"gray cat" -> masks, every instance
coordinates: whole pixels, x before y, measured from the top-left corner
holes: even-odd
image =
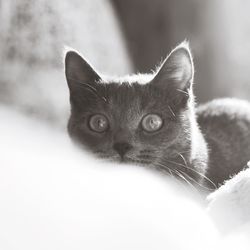
[[[74,51],[68,51],[65,58],[65,70],[70,93],[71,115],[68,124],[68,132],[72,138],[100,157],[123,162],[136,163],[160,169],[189,183],[215,188],[225,180],[242,169],[250,158],[250,106],[249,102],[232,99],[222,99],[213,101],[196,108],[192,88],[194,70],[192,58],[188,44],[185,42],[175,48],[156,71],[151,74],[145,75],[139,74],[122,78],[108,78],[97,73],[90,64]]]

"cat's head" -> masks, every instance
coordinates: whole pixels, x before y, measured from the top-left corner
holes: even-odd
[[[109,80],[97,73],[90,64],[75,51],[68,51],[65,58],[65,66],[66,76],[70,92],[71,114],[69,121],[68,128],[70,136],[79,142],[86,148],[101,157],[116,160],[128,162],[134,162],[146,164],[159,163],[165,158],[170,158],[175,154],[187,148],[190,144],[190,118],[192,106],[192,85],[194,69],[191,54],[187,43],[183,43],[174,49],[155,72],[149,75],[136,75],[121,79],[116,78]]]

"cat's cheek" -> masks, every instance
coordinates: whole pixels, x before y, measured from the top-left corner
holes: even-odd
[[[175,137],[176,133],[175,129],[173,127],[169,126],[165,127],[160,129],[159,131],[152,133],[148,133],[144,131],[141,131],[139,134],[138,139],[141,143],[155,146],[156,147],[160,146],[161,144],[171,140]]]
[[[182,140],[182,133],[183,128],[181,123],[177,120],[174,122],[170,122],[167,127],[163,130],[161,135],[158,136],[160,137],[158,143],[165,151],[168,148],[172,147],[174,145],[180,140]],[[184,138],[183,138],[184,141],[186,139]],[[172,153],[171,151],[170,153]]]

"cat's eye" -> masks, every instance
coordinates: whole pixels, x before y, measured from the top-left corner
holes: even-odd
[[[159,115],[155,114],[149,114],[145,116],[144,116],[142,120],[142,122],[141,124],[143,129],[147,132],[154,132],[158,130],[162,127],[163,122],[162,119]]]
[[[108,120],[104,115],[100,114],[96,114],[96,115],[91,116],[89,120],[89,125],[90,129],[96,132],[100,132],[99,133],[103,132],[107,130],[109,125]]]

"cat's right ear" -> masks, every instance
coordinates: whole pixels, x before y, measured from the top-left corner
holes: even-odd
[[[191,88],[193,80],[194,69],[192,57],[189,47],[188,42],[184,41],[172,51],[162,64],[157,73],[153,81],[160,87],[165,90],[176,90],[187,91]]]
[[[76,51],[70,50],[66,52],[65,59],[65,71],[66,77],[70,91],[74,90],[75,88],[76,87],[82,84],[84,85],[85,84],[92,85],[94,84],[101,79],[101,78],[85,59],[78,53]]]

